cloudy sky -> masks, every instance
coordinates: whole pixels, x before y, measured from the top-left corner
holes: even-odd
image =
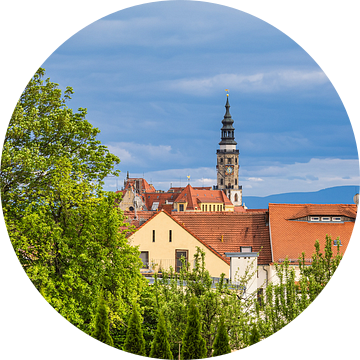
[[[131,177],[144,177],[158,189],[166,190],[171,186],[186,185],[186,175],[191,176],[191,185],[216,185],[216,150],[219,146],[221,122],[225,112],[226,92],[229,88],[230,111],[235,122],[235,136],[240,152],[240,182],[243,186],[243,194],[262,196],[286,192],[314,191],[333,186],[359,184],[359,167],[355,140],[349,119],[339,96],[324,72],[304,50],[280,31],[257,18],[237,10],[209,3],[178,1],[146,4],[120,11],[95,22],[76,34],[56,50],[43,64],[48,76],[62,87],[73,86],[75,93],[68,105],[74,109],[85,106],[88,110],[88,120],[102,131],[99,138],[115,154],[121,158],[119,179],[106,178],[106,190],[115,190],[121,187],[128,170]]]

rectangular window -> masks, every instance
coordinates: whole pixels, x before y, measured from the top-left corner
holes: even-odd
[[[320,221],[320,218],[318,217],[312,217],[311,216],[310,221]]]
[[[330,221],[330,217],[323,217],[322,216],[321,221]]]
[[[340,239],[337,239],[333,240],[334,247],[335,246],[339,246],[337,245],[342,246],[341,241]]]
[[[153,230],[152,233],[152,242],[155,242],[155,230]]]
[[[172,230],[169,230],[169,242],[172,242]]]
[[[149,252],[147,251],[141,251],[140,255],[140,259],[141,259],[143,264],[142,268],[144,269],[148,269],[149,267]]]
[[[332,217],[332,221],[337,221],[337,222],[341,221],[341,217]]]
[[[241,246],[240,248],[240,252],[242,252],[247,253],[252,252],[252,247],[250,246]]]
[[[179,204],[179,211],[184,211],[184,204]]]
[[[175,250],[175,270],[176,272],[180,272],[180,270],[183,264],[183,261],[186,265],[188,261],[188,250]],[[183,257],[183,260],[181,260],[182,259]]]

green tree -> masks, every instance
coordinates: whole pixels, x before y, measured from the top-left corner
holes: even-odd
[[[260,338],[264,338],[269,336],[281,329],[297,317],[300,313],[306,309],[322,290],[330,280],[341,260],[342,256],[339,249],[339,242],[337,248],[337,252],[334,257],[332,249],[333,245],[333,241],[330,236],[326,235],[324,251],[324,255],[320,250],[320,245],[318,239],[315,243],[315,251],[312,256],[312,261],[307,265],[304,252],[299,260],[299,265],[300,273],[297,279],[295,275],[295,269],[290,264],[287,258],[281,265],[275,263],[278,282],[274,283],[269,283],[265,290],[265,296],[260,300],[264,305],[260,307],[256,300],[255,304],[257,315],[256,324],[260,334]],[[250,346],[253,341],[249,341]]]
[[[224,321],[225,320],[221,319],[217,331],[213,346],[213,352],[212,357],[223,355],[230,353],[231,353],[231,349],[229,343],[229,338],[227,330],[225,326]]]
[[[114,343],[109,331],[109,325],[108,310],[105,301],[103,297],[101,297],[97,311],[95,322],[95,328],[92,334],[92,337],[113,347]]]
[[[249,345],[253,345],[260,341],[260,335],[257,327],[256,324],[253,324],[252,326],[250,338]]]
[[[123,349],[124,351],[138,355],[146,356],[145,347],[145,341],[143,335],[142,327],[141,325],[142,321],[141,316],[138,311],[137,305],[134,302],[131,316],[128,325],[126,337],[125,342]]]
[[[326,235],[325,240],[324,253],[321,253],[320,248],[320,244],[317,239],[315,243],[315,251],[312,256],[311,266],[306,266],[305,253],[302,254],[302,256],[299,260],[300,273],[305,282],[307,282],[311,301],[313,301],[316,297],[328,283],[336,270],[342,258],[342,254],[340,252],[340,241],[338,237],[335,241],[328,235]],[[335,242],[337,251],[335,255],[332,250]]]
[[[68,159],[59,159],[54,166],[53,175],[47,189],[38,192],[39,199],[30,203],[24,210],[22,217],[17,219],[7,218],[7,228],[15,250],[27,274],[35,286],[55,309],[73,324],[90,334],[93,330],[99,292],[103,291],[110,308],[110,319],[113,326],[122,321],[132,300],[136,296],[144,281],[139,271],[140,265],[138,250],[129,245],[123,232],[118,231],[124,225],[120,211],[114,207],[115,195],[110,193],[96,196],[92,194],[92,185],[80,178],[74,181],[71,177],[71,165]]]
[[[241,278],[238,285],[228,285],[223,273],[215,285],[205,266],[205,253],[198,247],[194,257],[194,266],[191,270],[189,264],[184,262],[179,273],[174,272],[171,268],[169,272],[163,271],[162,278],[156,278],[154,285],[155,294],[158,308],[163,310],[166,317],[169,331],[169,337],[174,357],[178,357],[180,353],[187,321],[185,314],[192,298],[197,300],[197,307],[200,313],[201,335],[205,339],[207,350],[207,357],[212,357],[213,346],[220,317],[223,316],[229,331],[232,335],[230,339],[231,349],[239,349],[248,346],[247,340],[250,320],[253,316],[252,312],[253,304],[252,299],[243,299],[243,290],[251,276],[250,271]]]
[[[188,311],[187,320],[187,325],[185,331],[183,339],[183,343],[181,355],[181,359],[201,359],[207,357],[207,352],[206,343],[204,339],[201,335],[201,327],[199,311],[196,305],[196,299],[192,298],[190,302]]]
[[[68,158],[72,166],[72,173],[76,179],[78,173],[82,174],[84,180],[88,181],[101,182],[106,176],[119,174],[113,168],[120,161],[117,157],[109,152],[107,148],[96,139],[99,129],[95,128],[85,119],[87,111],[83,108],[79,108],[77,114],[65,104],[70,100],[74,90],[68,86],[63,95],[57,84],[52,82],[48,79],[44,80],[45,70],[40,68],[27,85],[20,98],[11,117],[3,146],[0,177],[2,203],[9,213],[21,217],[21,211],[31,202],[38,199],[38,192],[46,188],[53,175],[54,164],[58,158]]]
[[[154,339],[152,343],[149,357],[153,358],[164,359],[173,359],[173,355],[171,351],[169,342],[168,341],[168,335],[167,331],[164,316],[160,311],[158,322],[157,329],[155,333]]]
[[[53,307],[69,321],[89,334],[94,331],[97,300],[102,290],[108,304],[111,327],[116,327],[121,325],[133,299],[137,297],[144,281],[139,271],[141,264],[138,250],[128,244],[125,235],[128,231],[122,212],[114,207],[116,194],[103,192],[101,187],[103,178],[109,174],[116,174],[113,167],[120,160],[113,155],[95,138],[99,131],[85,120],[86,109],[81,109],[75,114],[65,104],[73,90],[68,87],[63,98],[57,86],[48,79],[43,82],[44,69],[39,69],[24,91],[12,115],[3,148],[0,177],[2,204],[7,230],[15,251],[25,271],[35,286]]]

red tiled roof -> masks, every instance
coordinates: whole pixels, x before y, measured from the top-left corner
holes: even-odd
[[[139,228],[139,227],[157,213],[153,211],[137,211],[135,219],[135,212],[133,211],[124,211],[125,218],[126,216],[127,218],[127,222],[129,222],[129,223],[137,228]]]
[[[144,178],[129,178],[128,180],[127,178],[125,185],[124,190],[126,190],[130,187],[137,190],[141,193],[148,192],[155,192],[155,189],[153,185],[149,184],[148,183]]]
[[[226,205],[233,205],[222,190],[213,190],[201,188],[194,188],[190,185],[187,185],[183,190],[176,200],[176,202],[188,202],[187,210],[194,210],[201,207],[201,203],[223,203]]]
[[[345,216],[356,219],[356,205],[340,204],[333,205],[325,204],[307,204],[300,207],[300,211],[293,215],[290,219],[298,219],[307,216],[312,216],[316,215],[321,216]]]
[[[190,212],[172,213],[173,217],[195,235],[222,256],[229,263],[230,259],[225,257],[224,252],[240,252],[240,246],[251,246],[253,252],[260,252],[258,260],[258,264],[267,264],[271,263],[271,253],[268,220],[268,215],[267,210],[249,213],[243,212]]]
[[[334,223],[299,221],[294,220],[310,215],[319,215],[346,216],[355,219],[356,215],[356,205],[319,205],[307,204],[303,205],[299,204],[269,204],[269,212],[273,262],[277,262],[281,259],[287,258],[296,260],[305,251],[305,259],[310,259],[315,250],[314,245],[316,240],[319,240],[321,252],[324,252],[325,239],[326,235],[330,235],[334,241],[339,236],[342,245],[340,249],[341,254],[345,252],[353,230],[354,222],[348,221],[340,223]],[[333,249],[334,255],[337,249],[334,245]]]
[[[162,193],[158,193],[148,192],[144,194],[145,202],[146,206],[148,210],[151,210],[154,202],[159,202],[157,210],[161,210],[166,203],[169,202],[173,202],[177,199],[180,194],[178,193],[168,193],[170,192]]]
[[[144,226],[154,217],[161,213],[165,213],[168,216],[179,225],[186,231],[196,239],[213,253],[224,261],[228,264],[230,265],[230,259],[225,257],[220,254],[210,246],[204,241],[195,234],[185,227],[183,223],[178,221],[176,218],[167,212],[163,210],[162,211],[156,212],[151,212],[152,216],[150,216],[148,220],[144,223],[140,225],[137,229],[138,230]]]

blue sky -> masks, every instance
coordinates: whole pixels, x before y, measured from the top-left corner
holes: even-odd
[[[119,181],[108,177],[105,188],[111,191],[120,188],[128,170],[132,177],[143,176],[158,189],[166,190],[171,186],[186,185],[186,175],[191,175],[191,185],[208,186],[216,185],[216,151],[220,137],[221,121],[225,112],[226,88],[230,90],[230,111],[235,122],[235,136],[240,152],[240,182],[243,186],[243,194],[262,196],[286,192],[313,191],[333,186],[359,184],[359,171],[357,150],[350,122],[339,96],[324,72],[303,49],[277,29],[255,17],[234,9],[207,3],[178,1],[146,4],[120,11],[95,22],[76,34],[56,50],[43,64],[49,77],[63,88],[70,85],[76,93],[68,105],[74,109],[85,106],[88,110],[88,120],[102,131],[99,138],[115,154],[121,158]]]

